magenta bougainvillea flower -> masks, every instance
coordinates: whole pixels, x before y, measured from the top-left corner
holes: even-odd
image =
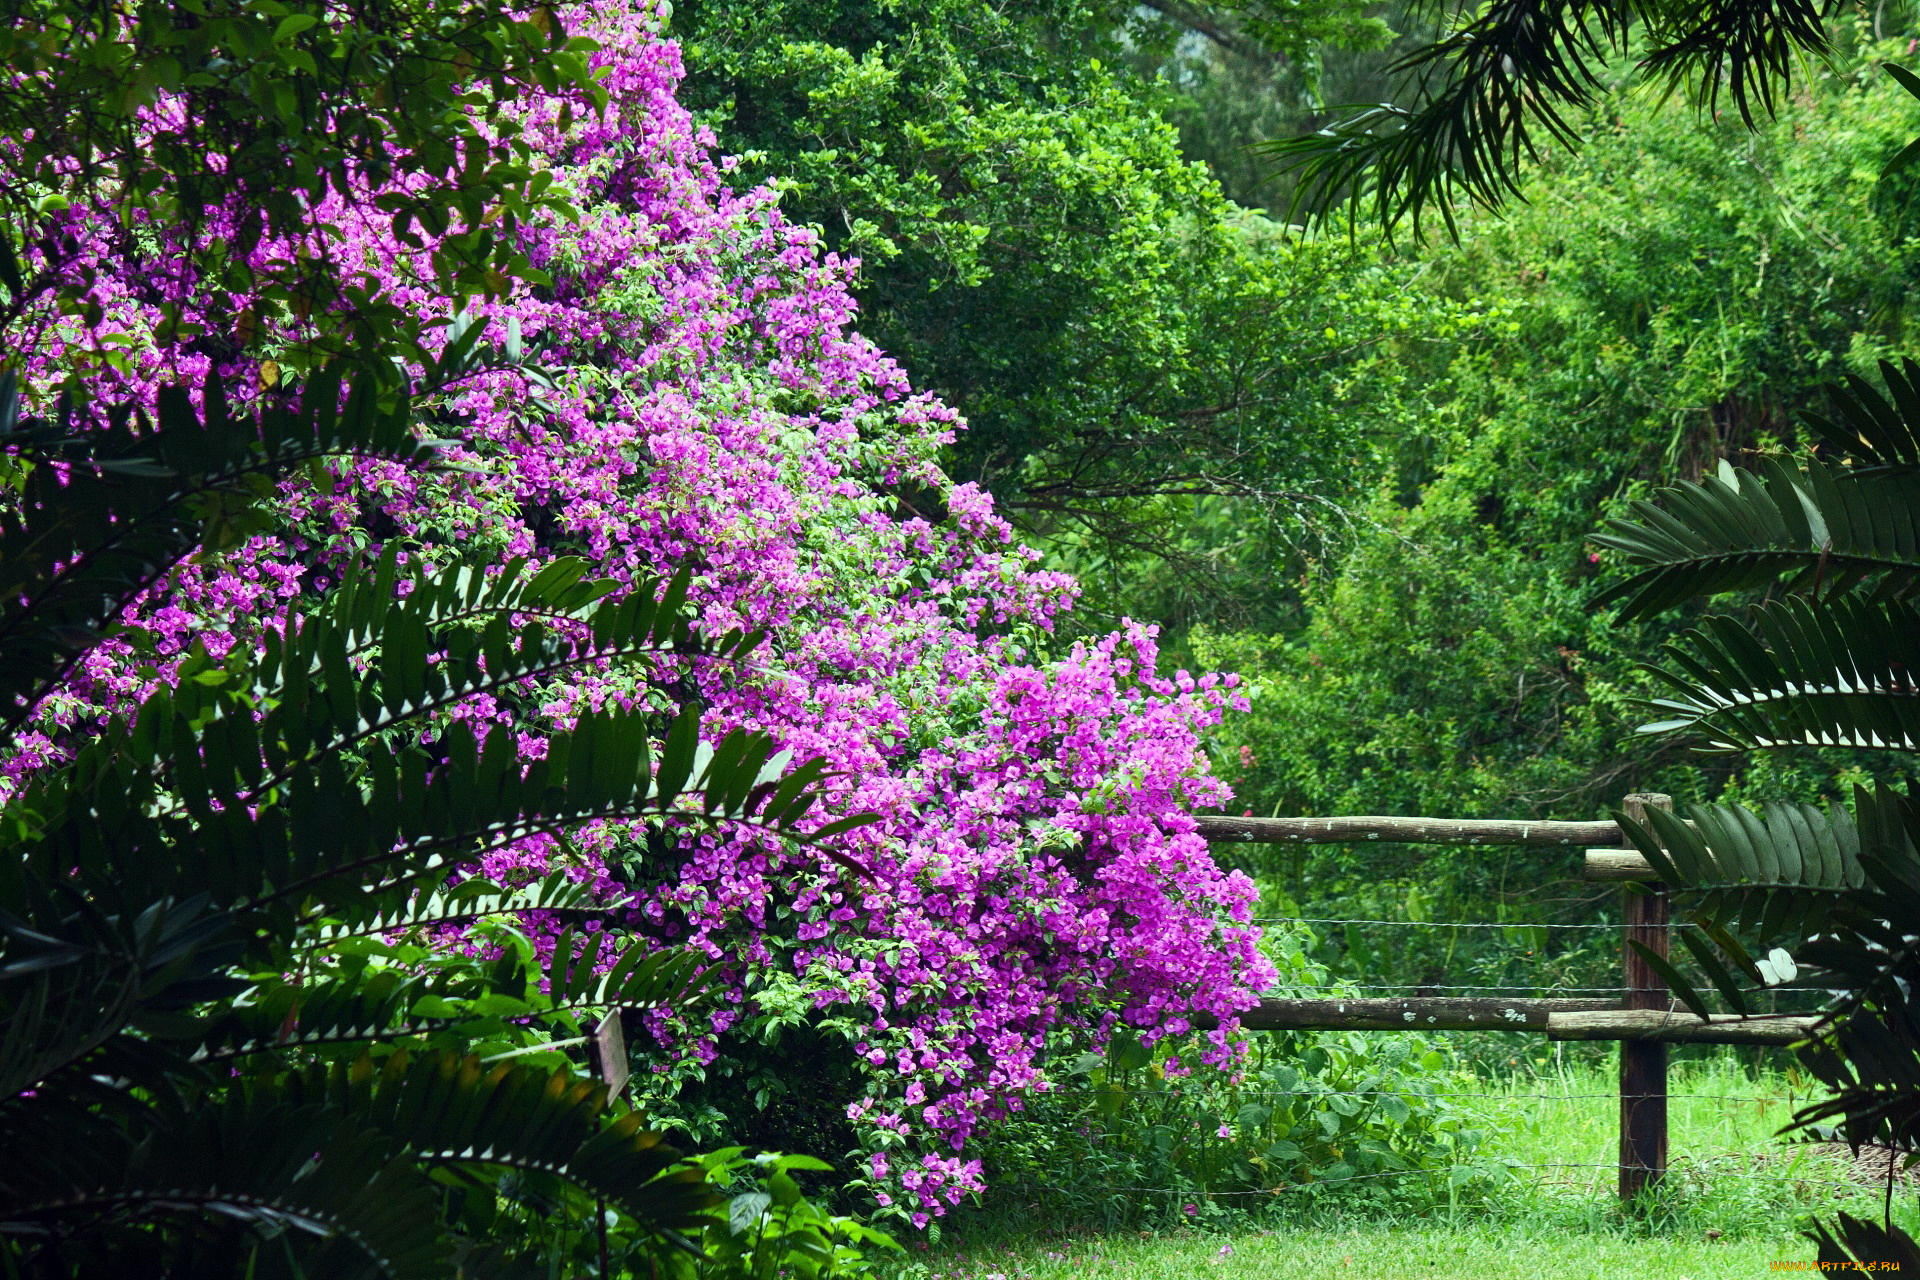
[[[63,741],[134,705],[196,641],[217,655],[250,641],[250,627],[325,589],[347,558],[395,540],[425,564],[578,554],[622,584],[661,568],[693,567],[693,599],[706,628],[766,627],[771,638],[746,666],[604,667],[458,708],[458,717],[513,725],[527,759],[585,708],[701,699],[708,729],[759,728],[835,770],[831,809],[881,818],[843,838],[845,855],[871,873],[725,830],[686,838],[684,870],[640,889],[627,928],[706,953],[731,983],[696,1026],[659,1022],[661,1088],[712,1055],[715,1037],[746,1018],[818,1015],[844,1027],[869,1076],[852,1109],[880,1202],[921,1223],[981,1184],[966,1142],[979,1124],[1049,1086],[1049,1046],[1098,1044],[1123,1022],[1154,1036],[1188,1031],[1196,1014],[1215,1020],[1202,1056],[1231,1065],[1234,1017],[1272,977],[1248,920],[1252,884],[1215,866],[1189,815],[1230,798],[1210,771],[1201,736],[1237,699],[1232,678],[1160,675],[1150,626],[1067,645],[1052,638],[1076,587],[1016,543],[985,493],[941,474],[937,451],[963,424],[854,329],[853,264],[824,251],[815,232],[784,221],[772,190],[737,192],[675,95],[680,56],[644,2],[577,12],[573,25],[598,40],[611,111],[563,115],[557,99],[514,104],[581,216],[520,229],[526,253],[551,281],[470,306],[466,317],[524,355],[484,365],[434,406],[455,468],[421,473],[383,464],[337,465],[330,484],[289,483],[282,529],[212,563],[189,565],[130,612],[141,636],[95,649],[6,770],[11,779],[60,755]],[[216,328],[235,300],[202,298],[165,228],[151,228],[145,258],[93,242],[83,208],[55,270],[90,273],[99,322],[40,316],[27,381],[44,391],[80,367],[101,397],[149,397],[163,379],[199,379],[219,344],[159,342],[161,306],[172,303]],[[425,251],[397,243],[367,193],[329,208],[337,258],[422,315],[449,315],[417,270]],[[641,846],[625,825],[604,822],[561,844],[542,836],[490,857],[475,872],[513,882],[564,868],[612,900],[631,891],[611,873]],[[300,326],[263,303],[249,321],[292,342]],[[231,358],[220,368],[253,384],[272,381],[260,362]]]

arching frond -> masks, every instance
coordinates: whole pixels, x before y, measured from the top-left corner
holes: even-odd
[[[1834,600],[1788,599],[1755,609],[1745,618],[1714,616],[1664,648],[1668,664],[1647,668],[1677,695],[1649,703],[1666,718],[1641,727],[1649,733],[1688,729],[1704,734],[1713,749],[1730,751],[1805,745],[1920,751],[1920,609],[1909,602],[1876,604],[1853,596]]]
[[[647,1229],[676,1242],[698,1225],[700,1212],[718,1201],[703,1174],[657,1133],[645,1129],[637,1111],[604,1124],[605,1086],[577,1077],[506,1064],[487,1067],[476,1059],[447,1054],[412,1056],[401,1051],[378,1063],[364,1058],[350,1066],[313,1069],[294,1079],[296,1097],[313,1102],[324,1100],[344,1113],[361,1117],[400,1148],[431,1164],[492,1164],[556,1174],[620,1206]]]
[[[1908,595],[1920,579],[1920,473],[1901,471],[1856,472],[1817,460],[1798,473],[1771,459],[1759,474],[1722,465],[1718,476],[1661,490],[1654,500],[1633,503],[1633,519],[1610,520],[1593,542],[1623,553],[1640,571],[1595,597],[1595,606],[1624,602],[1623,617],[1642,617],[1664,611],[1694,597],[1770,585],[1785,579],[1786,589],[1837,592],[1870,582],[1878,599]]]
[[[1885,395],[1857,375],[1845,374],[1841,384],[1829,389],[1833,416],[1808,415],[1808,421],[1820,434],[1825,444],[1869,467],[1910,469],[1920,467],[1920,363],[1904,357],[1899,365],[1881,360],[1878,370],[1888,389]]]
[[[438,1225],[433,1184],[378,1125],[358,1121],[352,1111],[273,1083],[257,1083],[186,1109],[162,1109],[144,1135],[77,1161],[70,1152],[45,1162],[36,1151],[12,1153],[39,1176],[29,1193],[0,1207],[0,1233],[59,1256],[65,1223],[141,1223],[164,1231],[169,1221],[212,1218],[253,1228],[256,1242],[287,1232],[300,1239],[303,1270],[310,1276],[358,1277],[372,1273],[401,1278],[444,1276],[450,1249]],[[229,1261],[233,1274],[246,1274],[248,1260],[244,1254]]]
[[[23,421],[0,441],[43,462],[28,475],[17,516],[0,521],[0,727],[15,728],[125,604],[211,537],[217,543],[245,536],[258,528],[257,500],[272,492],[272,480],[320,457],[350,453],[418,463],[429,460],[432,452],[414,438],[405,406],[382,408],[370,379],[345,386],[344,370],[336,366],[315,374],[297,401],[276,401],[243,416],[230,410],[221,382],[211,376],[201,391],[203,410],[197,414],[185,388],[170,385],[159,393],[157,422],[135,435],[124,412],[108,431],[89,430],[74,421]],[[0,375],[0,420],[13,424],[16,393],[11,374]]]
[[[1748,124],[1769,113],[1790,82],[1796,58],[1826,50],[1825,19],[1839,8],[1835,0],[1697,0],[1682,4],[1608,4],[1577,0],[1503,0],[1469,10],[1438,40],[1415,49],[1388,71],[1401,77],[1397,103],[1335,106],[1336,121],[1316,134],[1266,143],[1261,149],[1297,179],[1293,215],[1328,221],[1344,207],[1355,222],[1363,213],[1389,233],[1409,221],[1418,239],[1424,217],[1435,216],[1457,237],[1458,206],[1469,201],[1493,210],[1520,196],[1523,170],[1550,146],[1576,147],[1581,135],[1575,123],[1611,78],[1609,63],[1636,50],[1644,50],[1643,69],[1673,89],[1686,89],[1700,108],[1715,113],[1724,94]]]
[[[1697,896],[1701,914],[1721,925],[1746,925],[1766,938],[1812,926],[1835,908],[1843,894],[1864,884],[1859,830],[1851,813],[1837,804],[1824,811],[1809,805],[1770,804],[1763,815],[1733,804],[1690,806],[1685,819],[1662,811],[1649,811],[1647,825],[1617,813],[1622,830],[1669,884]]]

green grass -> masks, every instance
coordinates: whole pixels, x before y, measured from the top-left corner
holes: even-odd
[[[1671,1178],[1660,1199],[1640,1213],[1624,1213],[1614,1193],[1619,1113],[1612,1070],[1576,1065],[1502,1083],[1466,1080],[1457,1089],[1494,1095],[1475,1103],[1494,1135],[1484,1153],[1516,1166],[1507,1182],[1467,1204],[1435,1204],[1403,1217],[1357,1216],[1325,1207],[1269,1206],[1265,1219],[1227,1219],[1225,1229],[1033,1238],[1005,1237],[980,1220],[931,1248],[914,1250],[904,1275],[945,1280],[1094,1280],[1098,1277],[1216,1277],[1226,1280],[1396,1276],[1575,1280],[1635,1276],[1704,1280],[1772,1274],[1772,1262],[1814,1257],[1799,1228],[1841,1210],[1878,1216],[1882,1191],[1862,1181],[1836,1152],[1784,1143],[1775,1134],[1805,1097],[1785,1076],[1769,1073],[1756,1079],[1729,1058],[1676,1067],[1670,1083]],[[1895,1218],[1915,1229],[1915,1196],[1911,1188],[1895,1196]]]
[[[1623,1277],[1654,1276],[1679,1280],[1747,1280],[1768,1274],[1773,1259],[1811,1257],[1809,1250],[1752,1239],[1737,1242],[1638,1238],[1601,1234],[1572,1237],[1554,1230],[1528,1230],[1519,1224],[1473,1227],[1371,1223],[1343,1230],[1326,1227],[1223,1236],[1194,1234],[1150,1239],[1074,1241],[950,1255],[922,1264],[925,1276],[947,1280],[1096,1280],[1108,1276],[1158,1280],[1212,1276],[1224,1280],[1278,1280],[1414,1276],[1442,1280],[1619,1280]]]

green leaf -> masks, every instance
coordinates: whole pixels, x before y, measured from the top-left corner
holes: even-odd
[[[1710,1010],[1693,986],[1667,958],[1638,940],[1629,940],[1628,944],[1668,986],[1671,991],[1697,1016],[1704,1021],[1711,1018]]]

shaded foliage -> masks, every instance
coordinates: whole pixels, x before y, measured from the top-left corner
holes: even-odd
[[[484,736],[435,714],[456,702],[552,670],[599,660],[743,653],[753,637],[698,638],[681,610],[687,583],[641,580],[620,600],[570,561],[401,575],[392,554],[319,600],[267,623],[264,644],[216,659],[197,647],[176,678],[62,765],[27,778],[0,810],[0,1027],[0,1128],[11,1156],[0,1182],[0,1227],[11,1267],[28,1276],[192,1267],[196,1272],[427,1275],[506,1268],[526,1241],[491,1231],[505,1174],[546,1183],[556,1208],[582,1222],[595,1197],[617,1208],[626,1235],[691,1255],[716,1197],[707,1168],[691,1165],[544,1043],[597,1011],[677,1007],[700,995],[693,956],[611,939],[608,913],[560,876],[518,892],[451,875],[458,864],[531,832],[611,814],[679,823],[745,822],[807,840],[850,825],[801,826],[817,795],[818,765],[788,771],[765,739],[737,733],[712,746],[698,742],[696,714],[657,728],[640,715],[586,715],[524,771],[507,729]],[[8,571],[38,588],[6,600],[5,633],[83,648],[171,561],[196,549],[210,523],[203,498],[341,447],[412,462],[423,457],[404,420],[364,413],[364,382],[341,399],[339,377],[309,386],[309,408],[254,433],[198,419],[184,394],[165,399],[160,422],[138,437],[104,436],[106,467],[94,467],[83,442],[25,421],[8,441],[30,469],[24,502],[7,535]],[[526,941],[469,965],[421,966],[392,950],[393,939],[534,908],[581,917],[542,958]],[[29,709],[65,668],[21,663],[11,693]],[[64,487],[34,483],[59,463],[84,479]],[[531,1038],[545,1065],[496,1044]],[[256,492],[220,515],[245,525]],[[204,393],[208,416],[226,413],[217,384]],[[105,521],[80,523],[67,496]]]

